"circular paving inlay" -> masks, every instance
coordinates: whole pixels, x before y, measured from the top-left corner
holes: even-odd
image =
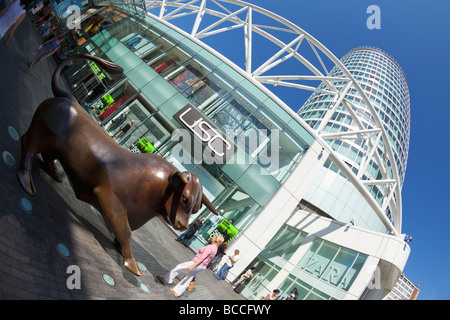
[[[137,264],[139,268],[142,272],[144,272],[148,271],[148,270],[144,264],[138,261],[137,260]]]
[[[103,272],[102,277],[106,284],[107,284],[112,287],[115,285],[115,282],[113,278],[109,275],[105,273],[104,274]]]
[[[62,256],[66,258],[70,257],[70,251],[67,247],[67,246],[62,243],[58,243],[57,246],[57,250]]]
[[[27,212],[31,212],[32,210],[32,205],[31,201],[24,197],[21,197],[20,200],[20,204],[21,208]]]
[[[147,286],[141,282],[138,281],[138,287],[143,291],[147,293],[148,291],[149,293],[149,290]]]
[[[11,153],[7,152],[9,151],[4,151],[2,155],[3,160],[5,164],[9,167],[14,167],[16,162],[14,158]]]
[[[11,126],[8,127],[8,132],[12,139],[16,141],[19,141],[19,135],[16,130],[16,129]]]

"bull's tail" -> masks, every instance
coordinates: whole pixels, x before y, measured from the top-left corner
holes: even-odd
[[[69,99],[75,99],[71,93],[64,90],[58,84],[61,73],[62,70],[73,61],[79,59],[87,59],[93,61],[100,66],[103,70],[112,75],[122,74],[124,70],[116,64],[92,55],[84,54],[78,54],[70,57],[66,59],[61,63],[59,65],[56,69],[53,74],[52,81],[52,91],[55,97],[65,97]]]

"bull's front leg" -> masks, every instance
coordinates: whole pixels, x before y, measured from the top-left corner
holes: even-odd
[[[31,175],[31,170],[33,158],[37,152],[36,152],[34,144],[30,143],[27,134],[24,134],[21,138],[21,157],[19,170],[17,171],[16,175],[21,186],[24,191],[32,197],[36,192]]]
[[[131,246],[131,233],[125,208],[121,202],[110,188],[102,187],[97,187],[93,190],[97,200],[99,209],[109,227],[116,237],[117,240],[120,244],[122,256],[124,257],[123,263],[124,267],[137,276],[141,276],[142,274],[134,258]]]

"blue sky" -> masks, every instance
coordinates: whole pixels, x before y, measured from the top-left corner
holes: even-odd
[[[418,299],[429,299],[446,300],[450,298],[450,277],[448,273],[450,262],[450,250],[445,246],[450,242],[447,238],[450,224],[449,209],[444,205],[449,193],[442,183],[450,178],[448,166],[445,162],[449,156],[447,140],[450,136],[446,122],[450,117],[450,104],[446,98],[450,83],[450,20],[447,15],[450,10],[450,0],[430,0],[426,2],[415,0],[247,0],[249,2],[273,12],[296,24],[318,40],[336,56],[340,58],[351,49],[362,46],[374,46],[386,51],[397,60],[407,77],[411,98],[411,127],[409,157],[402,194],[403,204],[403,227],[402,232],[412,236],[411,253],[404,271],[406,276],[421,289]],[[285,90],[282,99],[296,110],[303,104],[312,92],[297,93],[291,90]],[[366,22],[371,15],[365,12],[370,5],[377,5],[381,11],[381,29],[367,29]],[[243,43],[230,46],[228,41],[223,41],[220,52],[235,62],[234,58],[242,60],[242,54],[234,54],[243,48]],[[254,52],[255,59],[264,55],[264,48],[260,48]]]
[[[402,192],[403,206],[403,232],[413,237],[410,256],[404,271],[406,276],[421,289],[418,299],[450,299],[450,277],[448,273],[450,262],[450,251],[447,247],[450,228],[450,211],[446,204],[446,200],[450,193],[443,183],[450,178],[449,169],[446,163],[449,153],[447,140],[450,136],[447,122],[450,117],[450,103],[444,97],[449,90],[450,80],[450,20],[447,15],[450,10],[450,1],[442,0],[419,1],[415,0],[319,0],[310,1],[288,0],[250,0],[249,2],[269,10],[293,22],[318,40],[339,58],[352,48],[363,46],[376,46],[386,51],[397,60],[407,77],[411,98],[411,127],[409,155],[405,180]],[[381,29],[367,29],[366,22],[370,15],[365,12],[369,5],[378,5],[381,11]]]

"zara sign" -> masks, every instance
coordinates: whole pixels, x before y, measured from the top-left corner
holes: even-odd
[[[217,161],[217,163],[225,163],[228,158],[236,152],[236,146],[231,142],[210,122],[198,111],[192,106],[188,104],[174,115],[174,118],[198,140],[202,143],[205,148],[208,148],[212,155]]]

